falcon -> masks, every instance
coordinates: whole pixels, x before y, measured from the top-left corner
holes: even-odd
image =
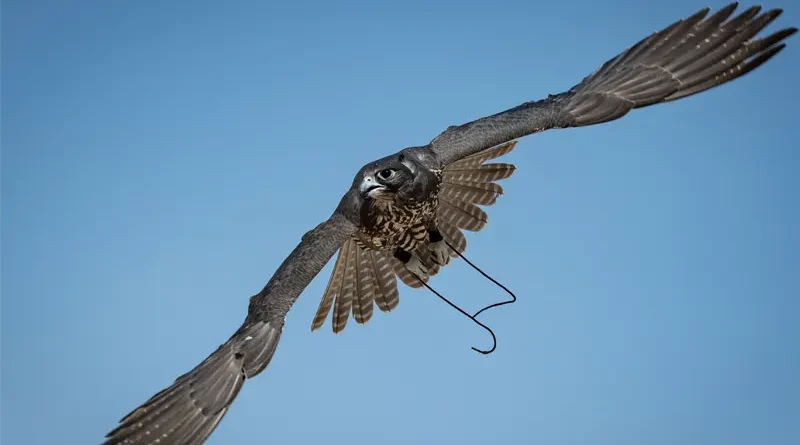
[[[247,317],[237,331],[209,357],[123,418],[119,426],[107,435],[105,444],[200,444],[206,440],[225,415],[246,379],[256,376],[270,363],[279,341],[286,316],[296,299],[334,255],[339,253],[311,329],[319,328],[333,308],[332,323],[334,332],[342,331],[350,314],[359,323],[368,322],[376,305],[380,311],[390,311],[399,303],[396,277],[413,288],[436,274],[452,255],[467,248],[463,230],[478,231],[487,224],[487,215],[478,205],[492,205],[503,190],[496,182],[513,174],[513,165],[486,162],[510,152],[518,138],[550,129],[588,126],[616,120],[634,109],[676,100],[708,90],[749,73],[785,49],[784,40],[798,30],[790,27],[759,38],[757,34],[780,15],[781,9],[763,11],[757,5],[734,15],[738,4],[731,4],[710,15],[709,7],[650,35],[611,59],[567,91],[458,126],[451,126],[425,146],[410,147],[361,167],[332,215],[305,235],[260,292],[250,298]]]
[[[461,230],[480,231],[488,221],[486,213],[476,205],[493,205],[503,189],[496,181],[510,177],[516,168],[510,164],[485,162],[510,152],[517,143],[513,141],[469,156],[444,166],[438,163],[433,152],[425,147],[407,148],[399,153],[366,165],[357,175],[352,187],[359,191],[364,202],[359,209],[359,230],[342,244],[327,287],[311,326],[313,331],[320,327],[333,306],[332,327],[335,334],[345,328],[350,312],[357,323],[364,324],[372,317],[374,303],[381,311],[390,312],[399,302],[396,276],[413,289],[420,287],[454,256],[466,250],[466,238]]]

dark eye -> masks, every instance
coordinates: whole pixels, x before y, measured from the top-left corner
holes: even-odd
[[[377,174],[378,177],[383,180],[387,180],[394,176],[394,170],[390,169],[386,169],[379,171]]]

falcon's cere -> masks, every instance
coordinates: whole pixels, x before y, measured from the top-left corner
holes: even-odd
[[[251,297],[247,317],[237,331],[208,358],[122,419],[119,426],[108,434],[104,444],[202,444],[224,417],[246,379],[254,377],[267,367],[277,347],[286,316],[296,299],[338,250],[338,255],[311,329],[319,329],[331,311],[333,332],[342,331],[351,313],[357,323],[366,323],[373,314],[373,303],[382,311],[391,311],[400,302],[396,277],[411,287],[421,286],[414,274],[427,281],[457,254],[449,249],[445,241],[462,253],[467,246],[463,230],[479,231],[487,224],[487,215],[479,206],[492,205],[503,190],[497,182],[512,175],[515,166],[491,161],[513,150],[517,138],[550,129],[586,126],[616,120],[633,109],[680,99],[714,88],[749,73],[785,49],[783,41],[798,30],[788,27],[763,37],[755,36],[780,15],[781,9],[763,11],[757,5],[735,15],[736,3],[710,14],[708,7],[647,37],[610,60],[569,90],[458,126],[451,126],[426,145],[407,148],[362,167],[331,217],[306,234],[260,292]]]

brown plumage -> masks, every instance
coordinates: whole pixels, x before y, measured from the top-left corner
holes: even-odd
[[[398,304],[397,275],[407,284],[418,285],[410,271],[430,277],[454,254],[440,241],[432,241],[441,236],[461,252],[467,247],[462,229],[480,230],[488,219],[478,205],[491,205],[503,190],[494,182],[510,176],[514,170],[509,164],[483,164],[512,150],[515,139],[550,129],[593,125],[618,119],[634,109],[687,97],[717,87],[752,71],[786,48],[784,41],[798,30],[790,27],[756,39],[756,35],[782,12],[778,9],[764,12],[755,6],[734,17],[735,3],[707,17],[708,7],[655,33],[614,57],[569,90],[460,125],[449,127],[425,146],[411,147],[363,166],[331,217],[307,233],[259,293],[251,297],[246,319],[233,335],[205,360],[123,418],[119,426],[108,434],[104,445],[136,444],[194,445],[203,443],[227,412],[245,381],[265,370],[276,350],[287,314],[303,290],[338,251],[339,255],[311,328],[319,328],[332,308],[334,331],[344,329],[351,312],[359,324],[370,320],[371,300],[382,311],[389,311]]]
[[[423,232],[427,225],[437,228],[448,242],[462,253],[466,250],[466,240],[461,230],[480,231],[488,224],[488,215],[477,205],[493,205],[503,192],[502,187],[495,182],[509,177],[515,172],[515,166],[504,163],[485,164],[486,162],[509,153],[517,146],[515,140],[470,156],[443,168],[437,175],[438,183],[427,205],[420,205],[415,209],[403,209],[396,212],[403,216],[399,218],[388,212],[371,214],[370,219],[385,218],[392,221],[392,225],[385,224],[386,232],[373,230],[358,234],[344,244],[340,250],[326,289],[312,323],[312,331],[320,328],[333,307],[332,328],[335,333],[341,332],[346,325],[347,309],[352,306],[353,317],[358,324],[366,324],[371,318],[373,300],[381,311],[388,312],[398,304],[399,298],[396,282],[388,280],[397,278],[410,287],[419,289],[423,285],[405,266],[403,262],[392,256],[394,248],[401,245],[419,258],[426,268],[429,277],[436,275],[442,266],[434,262],[428,250],[427,232]],[[391,272],[384,275],[384,286],[366,286],[356,289],[354,295],[342,284],[349,277],[356,281],[365,279],[367,283],[378,274],[374,266],[375,258],[389,263]],[[456,257],[456,252],[450,251],[449,256]],[[384,303],[385,310],[380,304],[388,300],[392,304]],[[350,299],[354,299],[361,304],[352,303]],[[374,243],[363,242],[366,238]],[[425,236],[416,237],[417,233]],[[375,243],[376,233],[379,238]]]

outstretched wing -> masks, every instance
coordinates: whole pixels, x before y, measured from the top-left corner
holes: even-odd
[[[383,312],[391,312],[399,303],[397,278],[412,288],[419,288],[423,285],[389,252],[362,249],[352,237],[344,243],[340,249],[328,283],[311,326],[312,331],[319,329],[332,312],[332,327],[334,334],[344,330],[351,313],[357,323],[366,324],[371,318],[375,305]],[[475,154],[443,168],[436,224],[446,241],[462,254],[466,248],[466,239],[461,230],[479,231],[486,225],[489,216],[477,205],[492,205],[503,192],[502,187],[495,182],[510,177],[516,169],[513,164],[485,162],[507,154],[515,148],[516,140]],[[442,267],[432,261],[427,243],[421,243],[414,252],[426,265],[430,276],[436,275]],[[450,251],[453,257],[459,255],[454,251]]]
[[[680,20],[642,40],[606,63],[568,91],[540,101],[525,103],[509,110],[459,126],[449,128],[431,142],[430,147],[436,155],[440,166],[445,166],[465,157],[501,143],[548,129],[584,126],[602,123],[620,118],[633,109],[675,100],[705,91],[747,74],[780,52],[785,46],[784,40],[796,32],[798,28],[786,28],[762,38],[753,37],[781,14],[780,8],[760,13],[760,7],[754,6],[730,18],[738,4],[734,3],[707,17],[710,9],[706,8],[685,19]]]
[[[296,299],[346,239],[354,233],[357,227],[337,211],[331,218],[303,236],[299,244],[278,269],[263,290],[251,298],[248,316],[240,328],[222,345],[204,361],[122,419],[119,426],[108,434],[104,445],[119,444],[132,444],[189,445],[203,443],[225,415],[246,379],[251,378],[265,369],[276,350],[286,315]]]

